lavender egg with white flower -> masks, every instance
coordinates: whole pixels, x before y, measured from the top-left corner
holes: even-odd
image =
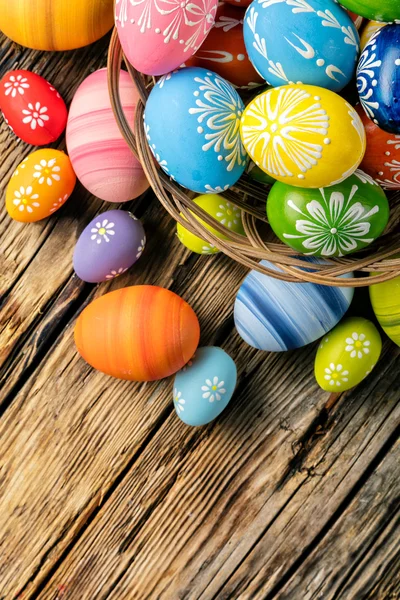
[[[73,262],[76,274],[84,281],[91,283],[98,283],[116,278],[132,266],[140,257],[143,252],[146,241],[145,232],[142,224],[132,213],[121,210],[110,210],[95,217],[82,232],[75,247]]]
[[[225,351],[218,347],[199,347],[194,356],[175,377],[173,389],[173,399],[174,407],[178,417],[185,423],[192,426],[199,426],[207,424],[219,416],[229,403],[236,387],[237,373],[235,362]]]

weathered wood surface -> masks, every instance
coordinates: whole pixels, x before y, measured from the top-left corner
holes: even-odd
[[[2,309],[0,320],[0,401],[4,413],[0,425],[0,598],[91,599],[153,598],[180,599],[277,598],[306,600],[313,598],[400,598],[399,585],[398,511],[400,494],[398,448],[395,444],[400,422],[399,351],[386,339],[381,364],[357,390],[344,394],[329,412],[323,409],[328,397],[315,383],[312,375],[315,346],[287,354],[266,354],[247,347],[233,330],[232,301],[245,271],[223,256],[198,258],[185,251],[175,237],[175,226],[150,193],[129,206],[143,221],[149,240],[145,254],[134,269],[115,281],[97,286],[84,285],[73,274],[71,256],[77,236],[92,215],[111,206],[93,198],[78,186],[72,198],[60,212],[41,224],[24,225],[9,221],[2,203],[0,214],[1,283]],[[92,370],[76,354],[71,333],[77,313],[87,302],[111,289],[142,282],[167,286],[188,300],[199,316],[202,329],[201,343],[221,345],[236,359],[239,369],[238,389],[230,409],[217,422],[199,430],[186,427],[175,416],[171,401],[171,380],[144,385],[114,380]],[[0,74],[17,65],[37,71],[52,81],[68,101],[85,74],[105,64],[107,37],[90,48],[60,55],[35,52],[15,47],[3,38],[0,54]],[[3,192],[13,169],[31,149],[15,140],[3,124],[0,133],[1,154],[0,187]],[[367,295],[359,290],[354,312],[369,314]]]

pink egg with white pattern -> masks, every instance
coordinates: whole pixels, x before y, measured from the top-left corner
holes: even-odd
[[[76,175],[85,188],[100,199],[112,202],[123,202],[136,198],[148,189],[149,185],[140,163],[133,154],[121,134],[112,110],[109,94],[106,69],[101,69],[88,76],[77,89],[71,105],[67,123],[66,140],[69,155]],[[122,107],[129,123],[134,124],[136,106],[139,98],[138,92],[127,72],[121,70],[119,82]]]
[[[128,0],[116,0],[115,9],[115,20],[120,41],[125,55],[132,65],[139,71],[146,74],[156,76],[165,74],[179,67],[198,50],[214,24],[218,0],[145,0],[133,3]]]

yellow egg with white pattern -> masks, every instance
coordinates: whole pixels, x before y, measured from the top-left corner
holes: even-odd
[[[258,167],[276,180],[298,187],[318,188],[333,185],[342,181],[348,177],[356,170],[364,155],[366,147],[366,138],[362,121],[353,107],[341,97],[332,91],[312,85],[293,84],[270,89],[259,95],[248,104],[242,116],[240,128],[242,140],[247,152]]]

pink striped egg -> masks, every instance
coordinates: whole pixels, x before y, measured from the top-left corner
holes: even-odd
[[[150,187],[140,164],[131,151],[120,132],[113,113],[109,95],[106,69],[101,69],[88,76],[77,89],[71,105],[67,123],[66,138],[68,153],[77,177],[86,189],[99,198],[111,202],[123,202],[136,198]],[[135,86],[126,72],[120,71],[120,95],[123,108],[129,123],[134,123],[136,105],[139,97]]]
[[[138,71],[153,76],[166,74],[180,66],[199,49],[214,24],[218,0],[164,0],[137,2],[125,0],[115,0],[115,20],[119,37],[125,56]]]

